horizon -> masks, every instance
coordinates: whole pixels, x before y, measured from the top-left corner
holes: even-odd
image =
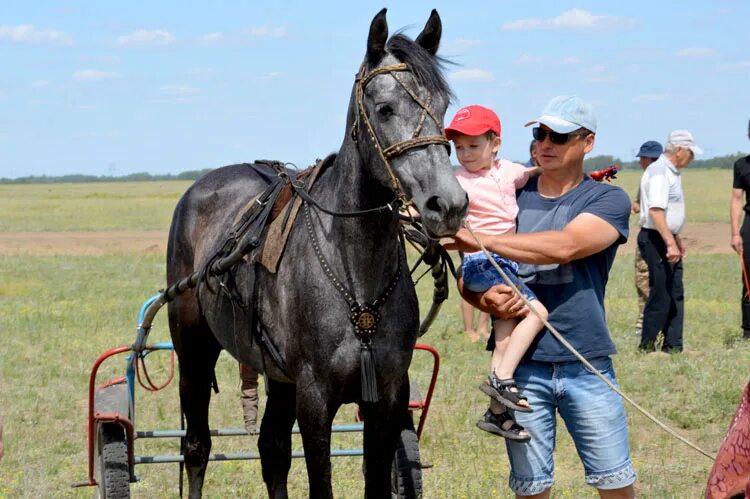
[[[138,0],[124,5],[70,0],[63,4],[12,4],[0,15],[0,55],[10,69],[0,81],[0,178],[73,175],[124,176],[139,173],[166,175],[271,157],[303,167],[337,149],[344,136],[345,117],[354,75],[364,55],[369,23],[383,5],[379,2],[308,4],[299,1],[256,8],[233,0],[187,9],[174,0],[153,4]],[[591,156],[610,155],[628,163],[645,140],[664,141],[671,129],[688,128],[706,153],[697,159],[725,156],[748,149],[747,125],[750,114],[750,94],[745,89],[750,63],[742,36],[750,5],[734,0],[692,2],[676,10],[662,4],[639,0],[623,5],[601,5],[593,0],[533,5],[517,0],[502,3],[476,2],[471,9],[444,1],[430,6],[400,5],[387,10],[391,35],[401,28],[412,38],[418,34],[435,5],[444,23],[440,54],[455,63],[445,69],[456,99],[444,117],[447,123],[459,107],[477,102],[497,111],[503,124],[501,156],[524,162],[532,132],[522,124],[538,115],[545,103],[554,95],[576,93],[593,104],[598,119],[597,144]]]

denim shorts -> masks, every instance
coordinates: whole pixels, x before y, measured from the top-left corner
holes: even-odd
[[[554,454],[556,432],[556,410],[560,414],[574,442],[584,468],[586,482],[598,489],[619,489],[635,483],[636,475],[630,457],[626,417],[622,398],[579,361],[553,363],[532,361],[523,361],[516,370],[514,379],[534,410],[530,413],[514,412],[515,420],[531,434],[531,440],[525,444],[505,440],[511,466],[509,486],[518,496],[539,494],[552,486],[554,481]],[[588,361],[614,384],[618,386],[611,360],[608,356]]]
[[[495,285],[500,284],[507,284],[501,275],[495,268],[487,257],[483,252],[466,254],[463,259],[462,268],[462,276],[465,288],[473,292],[483,292]],[[492,253],[494,260],[507,275],[508,277],[528,300],[537,300],[536,296],[517,275],[518,269],[517,263]]]

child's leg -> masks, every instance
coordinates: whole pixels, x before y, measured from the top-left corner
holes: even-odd
[[[517,322],[516,320],[507,320],[495,319],[493,326],[495,343],[495,347],[492,353],[490,370],[490,374],[497,371],[500,367],[511,338],[511,335]]]
[[[530,313],[522,320],[517,325],[509,336],[509,340],[500,361],[495,369],[496,376],[500,379],[507,379],[512,378],[515,370],[534,339],[544,326],[543,321],[532,312],[528,312]],[[548,318],[548,312],[544,306],[537,300],[530,300],[531,304],[545,320]]]
[[[241,403],[243,411],[244,424],[247,431],[250,435],[254,434],[256,429],[258,412],[258,382],[259,374],[251,367],[240,363],[241,393]]]
[[[464,327],[464,332],[472,342],[476,342],[479,338],[479,336],[474,326],[473,321],[474,313],[476,309],[469,303],[461,298],[461,309]]]

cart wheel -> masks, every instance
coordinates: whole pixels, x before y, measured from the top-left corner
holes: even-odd
[[[392,497],[407,499],[416,499],[422,497],[422,475],[419,448],[419,444],[416,433],[414,429],[413,423],[410,418],[401,432],[397,448],[392,467],[391,479],[392,487]]]
[[[98,441],[98,468],[96,476],[98,482],[97,497],[104,499],[130,499],[130,494],[129,484],[130,480],[128,457],[128,449],[124,429],[120,425],[112,423],[99,424]]]

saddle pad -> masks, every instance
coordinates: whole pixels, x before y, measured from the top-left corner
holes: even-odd
[[[290,212],[288,218],[284,213],[277,216],[269,225],[260,254],[258,261],[271,273],[275,274],[277,272],[279,263],[295,220],[303,201],[299,196],[294,196],[291,207],[287,207]],[[317,164],[310,172],[306,179],[308,189],[312,186],[321,170],[323,165],[327,163],[328,158]]]

